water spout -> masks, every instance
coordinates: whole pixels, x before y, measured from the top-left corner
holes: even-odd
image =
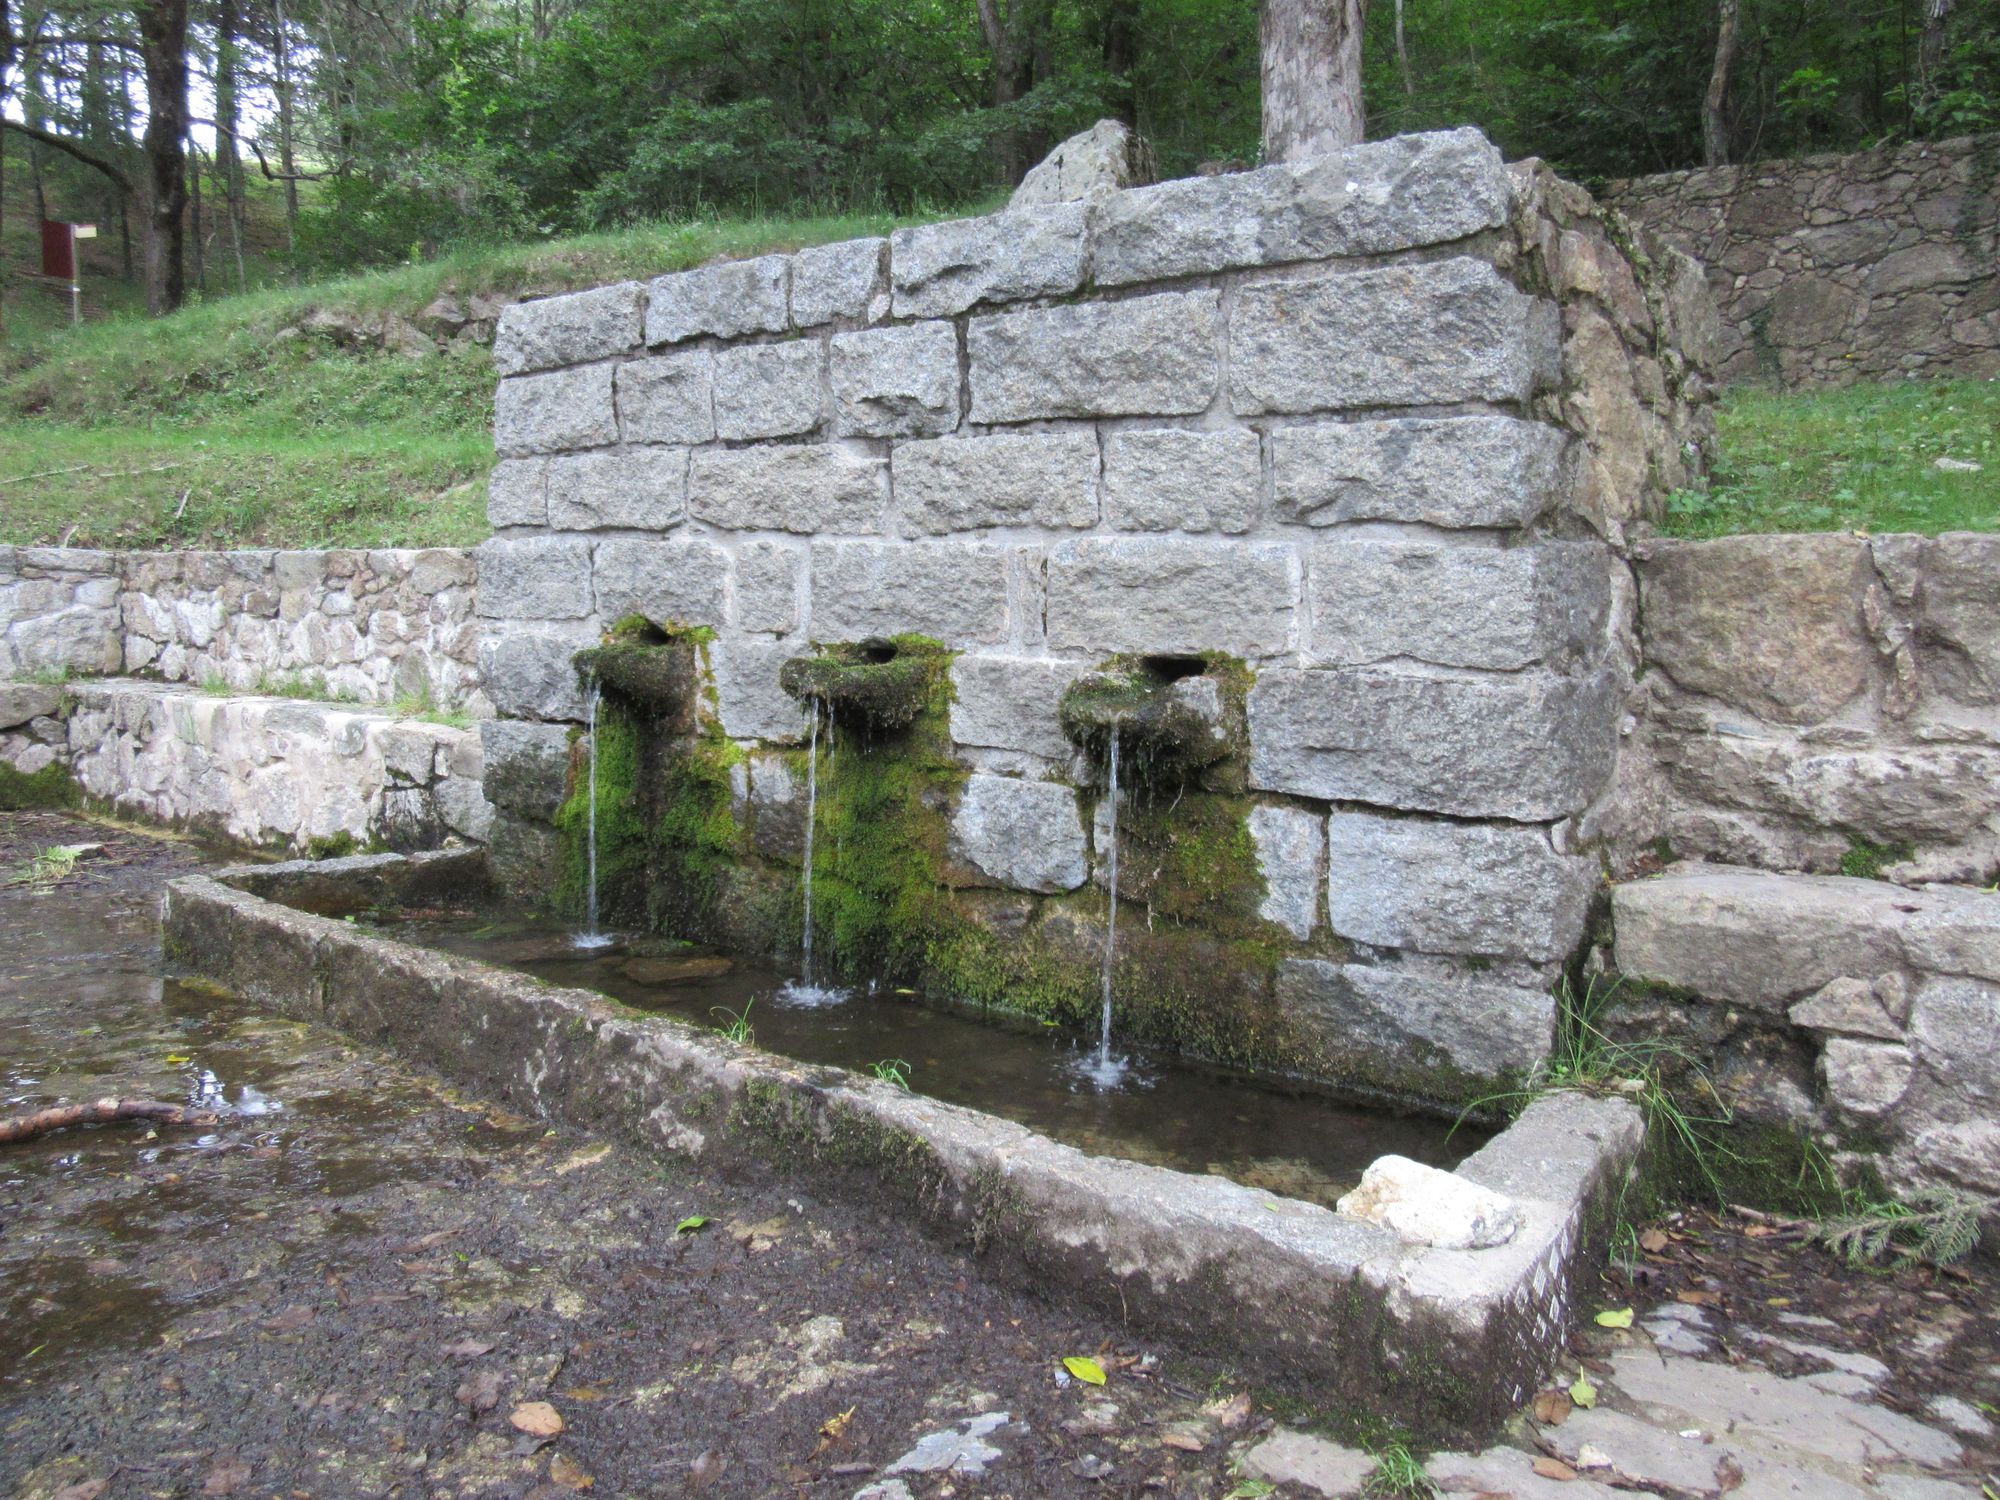
[[[597,858],[598,751],[598,715],[601,691],[594,677],[590,682],[586,705],[588,770],[587,793],[587,926],[584,932],[573,935],[573,946],[582,949],[595,949],[608,946],[615,940],[600,931]]]

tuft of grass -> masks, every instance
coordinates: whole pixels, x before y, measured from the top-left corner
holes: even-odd
[[[725,1007],[716,1007],[711,1013],[726,1018],[723,1024],[715,1028],[727,1040],[742,1044],[753,1044],[754,1032],[750,1018],[754,1000],[747,1000],[740,1011],[732,1011]]]
[[[1786,393],[1742,385],[1725,392],[1717,409],[1722,455],[1708,492],[1680,491],[1669,498],[1663,529],[1670,535],[1697,539],[1756,532],[1866,531],[1935,534],[1956,530],[2000,530],[2000,381],[1908,381]],[[1939,459],[1977,469],[1938,468]]]
[[[1858,837],[1852,837],[1840,863],[1840,871],[1844,876],[1873,880],[1880,879],[1884,867],[1912,858],[1913,848],[1909,843],[1883,845]]]
[[[910,1091],[909,1078],[910,1068],[908,1063],[901,1059],[884,1059],[870,1065],[870,1070],[877,1079],[889,1083],[906,1092]]]
[[[1404,1442],[1397,1441],[1370,1450],[1376,1464],[1363,1485],[1364,1500],[1430,1500],[1436,1490],[1421,1462]]]
[[[57,845],[43,848],[24,864],[18,867],[8,883],[17,885],[48,886],[59,883],[74,872],[80,857],[79,851],[74,847]]]

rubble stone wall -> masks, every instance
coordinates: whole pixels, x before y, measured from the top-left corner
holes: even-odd
[[[1654,540],[1638,552],[1645,671],[1626,757],[1613,864],[1629,871],[1654,852],[1771,870],[1833,874],[1862,857],[1896,880],[1990,883],[2000,874],[2000,534],[1956,533],[1942,536],[1821,534],[1735,537],[1703,542]]]
[[[75,674],[140,673],[161,679],[252,693],[281,679],[324,696],[382,703],[404,699],[477,716],[489,711],[477,677],[476,565],[470,552],[451,549],[119,553],[78,549],[0,548],[0,679]]]
[[[518,304],[501,317],[491,540],[480,549],[481,676],[501,718],[486,725],[489,791],[522,839],[554,813],[583,703],[572,657],[627,615],[704,630],[713,726],[749,758],[737,773],[747,858],[797,859],[765,822],[797,816],[801,708],[779,687],[779,667],[820,644],[915,631],[952,649],[952,747],[966,773],[951,810],[951,856],[966,910],[992,913],[1014,944],[1063,943],[1100,927],[1066,906],[1107,862],[1090,767],[1072,753],[1055,720],[1061,692],[1115,653],[1226,656],[1251,677],[1242,777],[1274,962],[1248,980],[1247,1000],[1343,1048],[1484,1077],[1530,1065],[1549,1046],[1556,969],[1580,938],[1597,867],[1578,830],[1606,789],[1631,672],[1626,530],[1702,470],[1709,434],[1702,363],[1713,328],[1699,272],[1532,163],[1510,168],[1476,131],[1382,141],[1295,166],[1158,185]]]
[[[1659,175],[1610,183],[1605,201],[1695,256],[1707,269],[1723,325],[1718,374],[1727,381],[1759,379],[1795,386],[1918,375],[1992,378],[2000,368],[2000,133],[1947,141],[1913,143],[1845,156],[1827,155]]]

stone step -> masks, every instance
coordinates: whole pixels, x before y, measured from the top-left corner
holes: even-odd
[[[1626,1020],[1703,1036],[1703,1063],[1719,1076],[1741,1075],[1744,1058],[1794,1059],[1799,1083],[1782,1115],[1843,1147],[1870,1152],[1886,1180],[1903,1186],[1938,1182],[1995,1200],[1988,1231],[2000,1230],[2000,966],[2000,892],[1960,886],[1909,888],[1857,878],[1770,873],[1721,865],[1682,864],[1654,877],[1613,888],[1614,961],[1627,986],[1613,1004]],[[1664,1000],[1645,991],[1659,985],[1690,998]]]

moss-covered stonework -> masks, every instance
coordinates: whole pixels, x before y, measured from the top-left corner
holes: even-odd
[[[73,807],[79,802],[79,790],[61,763],[52,763],[32,774],[25,774],[6,764],[0,762],[0,811],[40,810]]]
[[[703,629],[658,624],[635,614],[616,622],[601,645],[578,653],[574,660],[577,672],[584,685],[598,684],[606,697],[624,706],[629,713],[651,722],[663,733],[692,734],[703,677],[699,653],[714,632]]]
[[[836,725],[854,732],[875,736],[905,732],[934,706],[940,681],[949,668],[952,653],[927,636],[909,635],[822,646],[816,655],[787,661],[780,671],[780,687],[799,702],[819,705]]]
[[[1112,732],[1118,733],[1121,775],[1133,784],[1177,785],[1207,773],[1205,780],[1242,789],[1240,759],[1248,741],[1244,704],[1252,675],[1242,662],[1216,653],[1193,657],[1117,656],[1074,682],[1062,695],[1057,718],[1065,737],[1101,768],[1107,763]],[[1233,778],[1223,769],[1238,761]]]

